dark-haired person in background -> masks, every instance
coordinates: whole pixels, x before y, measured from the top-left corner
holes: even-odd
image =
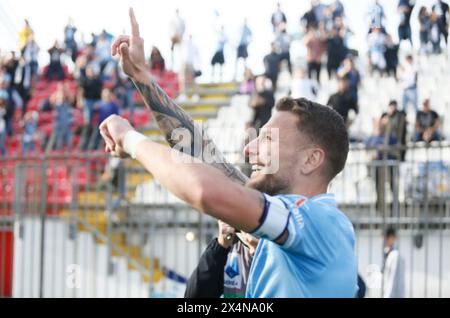
[[[277,48],[274,42],[271,45],[271,52],[267,55],[265,56],[263,60],[265,71],[264,75],[271,81],[272,85],[272,90],[275,92],[277,89],[277,83],[280,70],[280,57],[278,53],[277,52]]]
[[[208,245],[206,249],[201,256],[198,264],[188,280],[184,297],[187,298],[218,298],[222,296],[225,298],[244,298],[251,264],[258,242],[259,241],[248,234],[244,233],[238,238],[234,229],[223,222],[219,221],[219,232],[218,237],[213,239]]]
[[[272,113],[272,109],[275,103],[274,92],[267,84],[269,80],[264,76],[258,76],[255,81],[255,91],[250,101],[250,106],[253,110],[253,116],[251,122],[252,127],[258,130],[268,122],[270,118]]]
[[[396,230],[390,226],[386,231],[384,237],[384,243],[382,273],[383,275],[382,290],[384,298],[403,298],[405,295],[405,270],[404,261],[400,253],[396,244],[397,238]]]
[[[335,94],[331,95],[328,101],[327,105],[331,106],[332,108],[342,116],[348,129],[349,126],[348,115],[350,110],[354,110],[358,114],[358,108],[356,103],[350,92],[349,87],[349,81],[345,78],[340,78],[338,84],[338,90]]]
[[[415,5],[415,0],[399,0],[398,6],[398,10],[400,17],[400,22],[398,28],[398,32],[399,42],[400,42],[404,40],[409,40],[412,48],[412,44],[413,46],[412,39],[411,28],[410,23],[411,15]]]
[[[441,137],[438,131],[441,124],[440,116],[435,111],[430,108],[430,102],[428,98],[423,101],[423,106],[422,110],[417,112],[416,118],[415,129],[415,134],[414,141],[424,141],[426,142],[437,141],[441,139]]]
[[[432,7],[432,13],[435,14],[436,18],[436,22],[438,29],[439,34],[438,36],[439,42],[438,40],[439,44],[442,36],[443,37],[446,45],[447,45],[448,41],[448,36],[449,20],[450,12],[449,5],[445,2],[441,0],[436,0]]]

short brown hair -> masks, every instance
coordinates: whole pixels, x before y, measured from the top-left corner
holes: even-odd
[[[298,127],[300,132],[305,135],[318,145],[322,147],[325,153],[326,167],[324,172],[329,181],[333,179],[337,174],[343,170],[346,162],[349,149],[349,140],[347,130],[343,119],[336,111],[331,108],[311,101],[304,98],[292,99],[294,98],[286,97],[279,100],[275,106],[278,111],[290,111],[298,116]]]

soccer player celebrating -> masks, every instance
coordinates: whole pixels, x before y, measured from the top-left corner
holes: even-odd
[[[254,171],[245,186],[236,181],[243,180],[237,169],[222,161],[220,152],[212,150],[214,163],[208,166],[199,159],[203,152],[191,146],[189,153],[183,153],[152,141],[135,131],[128,121],[118,115],[112,115],[101,124],[100,131],[106,143],[106,150],[114,156],[135,158],[166,188],[195,209],[221,220],[260,239],[251,266],[246,293],[246,297],[354,297],[357,290],[357,266],[353,228],[347,217],[338,209],[333,195],[326,193],[330,181],[344,168],[349,148],[347,131],[342,118],[330,108],[304,99],[283,98],[276,103],[276,111],[268,123],[262,128],[258,137],[244,147]],[[132,9],[130,9],[132,36],[119,36],[112,46],[112,54],[119,57],[124,72],[132,79],[166,135],[174,128],[182,127],[191,133],[191,143],[195,146],[196,125],[164,93],[153,80],[145,65],[143,41],[139,34],[139,28]],[[210,150],[214,148],[214,144],[208,139],[202,141]],[[177,142],[168,136],[171,147]]]

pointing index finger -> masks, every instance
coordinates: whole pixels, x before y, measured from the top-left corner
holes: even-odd
[[[136,17],[135,17],[133,8],[130,7],[129,12],[130,19],[131,25],[132,36],[135,37],[139,37],[139,26],[137,22]]]

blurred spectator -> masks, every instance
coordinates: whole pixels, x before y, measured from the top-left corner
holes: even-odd
[[[309,100],[315,101],[317,97],[318,90],[317,83],[306,76],[306,73],[304,69],[298,69],[295,73],[291,83],[291,98],[305,98]]]
[[[325,6],[325,8],[323,12],[323,19],[320,23],[319,25],[323,25],[324,29],[325,30],[327,34],[331,32],[334,27],[334,22],[332,9],[331,5],[327,5],[329,6]]]
[[[75,40],[75,33],[77,32],[77,28],[73,25],[73,21],[70,17],[67,23],[67,24],[64,28],[64,48],[67,55],[69,55],[73,62],[75,63],[77,56],[78,50],[78,46],[76,41]]]
[[[263,61],[264,65],[265,71],[264,75],[270,80],[272,84],[272,88],[274,92],[277,90],[277,85],[278,77],[280,70],[280,60],[275,43],[271,43],[271,52],[267,55],[265,56]]]
[[[180,45],[182,43],[185,31],[186,28],[184,19],[181,17],[178,9],[176,9],[174,18],[172,20],[170,24],[170,30],[171,52],[171,61],[172,67],[173,69],[174,61],[174,50],[176,45]]]
[[[112,86],[114,95],[116,96],[119,103],[122,109],[127,109],[129,115],[128,119],[133,125],[134,121],[134,112],[135,108],[134,97],[135,87],[131,79],[120,69],[117,63],[113,73],[113,84]]]
[[[247,68],[246,67],[244,74],[244,78],[240,86],[240,94],[251,95],[254,93],[255,89],[255,79],[251,69]]]
[[[112,191],[117,193],[118,196],[111,205],[112,211],[116,211],[118,209],[125,198],[126,192],[126,170],[124,164],[124,160],[120,158],[109,156],[106,164],[104,172],[102,175],[102,180],[106,186],[108,184],[112,187]]]
[[[272,14],[271,19],[271,23],[273,28],[273,32],[275,32],[277,31],[280,24],[283,23],[287,24],[287,19],[285,14],[281,9],[281,5],[278,1],[277,6],[277,10]]]
[[[228,39],[225,33],[225,31],[224,26],[221,26],[219,31],[218,32],[215,52],[211,61],[212,69],[212,77],[214,80],[216,65],[220,66],[219,67],[219,80],[223,79],[222,78],[223,72],[223,66],[225,62],[224,50],[225,46],[228,41]]]
[[[6,151],[6,119],[5,121],[7,103],[8,95],[6,91],[2,90],[0,90],[0,154],[5,157]]]
[[[395,229],[390,226],[386,231],[384,237],[383,262],[382,268],[383,278],[382,288],[383,298],[401,298],[405,297],[405,267],[403,258],[400,254],[396,243],[397,239],[397,235]]]
[[[179,73],[179,79],[180,95],[178,99],[181,101],[185,100],[186,98],[187,89],[191,87],[195,82],[195,76],[202,74],[198,67],[200,65],[198,48],[196,44],[193,39],[191,34],[187,39],[182,42],[181,49],[181,70]]]
[[[115,100],[115,96],[114,96],[112,91],[108,88],[103,88],[101,95],[101,100],[96,106],[99,114],[97,123],[97,127],[107,118],[111,115],[115,114],[118,115],[119,113],[119,107]],[[101,136],[99,130],[100,129],[96,129],[96,137],[95,137],[93,149],[98,149],[101,140]]]
[[[99,101],[101,97],[102,83],[93,65],[89,64],[84,68],[80,70],[79,85],[82,90],[83,104],[83,109],[84,121],[86,125],[92,125],[94,107],[95,103]]]
[[[311,8],[307,11],[305,13],[302,17],[301,19],[301,23],[304,25],[305,29],[306,33],[307,32],[312,28],[318,28],[319,25],[318,20],[316,16],[316,14],[314,10],[314,4],[312,0],[311,2]]]
[[[388,108],[386,112],[381,115],[381,120],[385,134],[391,138],[395,139],[397,145],[401,147],[406,146],[406,133],[407,125],[406,114],[404,111],[398,110],[398,104],[394,99],[389,102]],[[396,154],[396,159],[403,161],[405,157],[406,150],[399,150]]]
[[[404,40],[409,40],[411,44],[411,48],[413,46],[412,41],[410,21],[411,17],[412,11],[415,5],[415,0],[399,0],[398,5],[398,11],[400,16],[400,20],[398,28],[399,43],[400,42]]]
[[[25,114],[22,124],[23,128],[22,141],[22,155],[24,156],[35,151],[35,143],[38,138],[37,134],[38,122],[38,113],[35,111],[30,111]]]
[[[341,17],[336,17],[334,20],[334,25],[333,27],[337,29],[338,32],[341,36],[343,38],[344,44],[347,49],[347,51],[349,47],[348,42],[350,38],[354,33],[352,30],[350,30],[348,26],[344,23],[344,19]]]
[[[399,48],[399,44],[394,43],[394,42],[392,38],[389,34],[387,35],[386,36],[386,44],[384,56],[386,61],[386,68],[385,70],[387,75],[389,76],[393,75],[396,80],[397,80],[398,55]]]
[[[395,187],[394,169],[393,165],[387,165],[387,160],[394,161],[399,160],[398,153],[399,153],[395,147],[398,143],[396,138],[388,132],[389,119],[388,115],[374,121],[374,131],[372,137],[371,135],[365,143],[374,164],[370,166],[369,174],[374,178],[377,198],[375,207],[377,211],[382,212],[386,204],[386,197],[387,193],[386,188],[386,182],[390,183],[390,188],[392,191]]]
[[[30,86],[33,80],[37,74],[38,70],[38,54],[40,50],[39,46],[38,45],[35,40],[33,35],[31,35],[29,40],[25,45],[22,51],[22,56],[25,62],[25,67],[27,68],[27,72],[29,72],[30,73],[25,76],[29,76]]]
[[[244,19],[243,26],[242,24],[240,38],[237,50],[237,55],[235,69],[235,75],[234,77],[236,80],[238,68],[238,63],[240,59],[242,59],[244,64],[244,68],[247,68],[248,49],[248,45],[249,45],[252,39],[252,32],[248,25],[247,19]]]
[[[402,72],[401,77],[403,92],[402,107],[402,111],[407,112],[408,104],[412,104],[416,113],[418,110],[418,101],[417,90],[418,72],[416,67],[414,64],[413,57],[407,54],[404,66],[402,68]]]
[[[336,18],[344,18],[345,14],[344,9],[344,7],[341,1],[340,0],[336,0],[330,5],[332,12],[332,16],[333,20],[336,20]]]
[[[274,94],[267,81],[268,81],[265,76],[261,75],[256,78],[255,83],[256,92],[250,101],[250,105],[254,110],[253,119],[252,117],[251,126],[257,130],[258,130],[267,123],[271,116],[272,111],[275,101]]]
[[[430,102],[428,98],[423,101],[423,106],[422,110],[417,112],[416,118],[415,129],[415,134],[414,141],[423,141],[428,142],[435,141],[439,141],[441,138],[438,130],[441,124],[440,116],[435,111],[430,108]]]
[[[276,36],[274,42],[277,48],[278,55],[279,59],[279,63],[286,61],[288,66],[288,70],[292,75],[292,67],[290,55],[291,37],[287,32],[285,23],[284,25],[282,22],[279,26],[279,31]]]
[[[418,16],[419,23],[420,27],[420,52],[423,53],[428,53],[428,44],[430,40],[431,24],[431,17],[426,7],[422,6],[420,9]]]
[[[71,134],[71,127],[73,120],[73,112],[72,107],[62,91],[58,91],[55,95],[54,121],[55,141],[55,149],[59,150],[63,148],[63,147],[67,147],[67,150],[70,150]]]
[[[112,59],[111,54],[111,42],[108,34],[104,29],[101,34],[99,36],[96,42],[95,49],[95,53],[98,59],[100,67],[100,74],[102,74],[108,64]]]
[[[307,49],[307,53],[306,58],[308,70],[308,76],[311,80],[312,76],[312,73],[315,72],[316,80],[319,85],[320,83],[320,76],[322,64],[321,63],[323,55],[326,49],[326,36],[323,31],[313,27],[308,30],[308,31],[304,38],[304,42]]]
[[[440,44],[441,37],[443,37],[446,45],[447,45],[448,41],[448,36],[449,18],[450,14],[449,5],[445,2],[441,0],[435,0],[435,2],[432,7],[432,11],[436,16],[436,22],[438,29],[439,33],[438,38],[439,46]]]
[[[430,19],[431,23],[430,38],[432,45],[432,50],[433,54],[439,54],[442,52],[441,45],[441,29],[439,22],[439,18],[438,14],[434,11],[432,11],[431,17]]]
[[[380,28],[373,28],[371,33],[368,35],[369,53],[369,59],[371,67],[371,72],[377,70],[381,75],[385,71],[386,65],[385,53],[386,47],[386,36]]]
[[[350,124],[348,118],[349,110],[353,110],[358,114],[358,108],[355,102],[350,93],[348,81],[346,78],[340,78],[338,84],[338,90],[335,94],[331,95],[328,101],[327,105],[331,106],[331,107],[341,115],[345,122],[348,129]]]
[[[31,39],[34,34],[34,32],[31,27],[28,20],[26,18],[24,21],[24,27],[20,30],[19,35],[19,50],[22,51],[25,46]]]
[[[374,28],[377,29],[384,29],[384,23],[385,15],[383,6],[380,4],[378,0],[374,0],[372,5],[370,6],[368,11],[369,27],[369,34]]]
[[[358,105],[358,90],[361,82],[361,78],[360,74],[355,65],[354,61],[351,57],[347,57],[343,62],[341,67],[338,70],[338,78],[347,78],[349,87],[349,92],[356,106]]]
[[[238,237],[235,229],[219,220],[219,235],[209,243],[206,249],[201,256],[197,266],[188,280],[186,285],[185,298],[240,298],[245,297],[245,293],[248,280],[248,275],[258,240],[248,234],[242,233]]]
[[[65,51],[71,58],[73,62],[75,62],[77,57],[78,46],[75,40],[75,35],[78,29],[74,26],[72,18],[69,18],[68,22],[64,29],[64,47]]]
[[[161,75],[161,74],[165,72],[165,61],[159,49],[154,46],[153,46],[151,51],[149,65],[150,63],[150,68],[152,72],[155,72]]]
[[[337,70],[345,58],[347,54],[347,49],[344,42],[343,35],[339,33],[337,28],[333,27],[331,32],[327,39],[326,46],[327,44],[327,65],[328,77],[330,78],[337,73]]]
[[[5,123],[5,129],[8,136],[13,136],[13,124],[15,109],[23,106],[23,101],[11,82],[11,78],[5,67],[0,68],[0,91],[4,97],[5,109],[5,113],[4,117]]]
[[[322,4],[320,0],[312,0],[311,2],[313,11],[314,11],[319,27],[321,23],[325,21],[325,14],[327,7],[326,5]]]
[[[60,80],[58,81],[64,80],[65,76],[63,68],[61,61],[61,54],[64,53],[64,49],[62,49],[59,45],[58,41],[55,41],[54,45],[48,50],[49,56],[50,54],[50,63],[46,72],[45,77],[48,81],[56,80]]]
[[[19,62],[14,51],[12,51],[5,57],[4,64],[5,69],[9,75],[9,80],[11,85],[14,85],[14,81],[16,77],[16,71],[18,67]]]
[[[30,68],[26,65],[25,61],[22,56],[19,60],[18,66],[16,70],[16,75],[14,79],[14,82],[21,99],[23,101],[22,108],[22,117],[26,112],[27,104],[31,97],[31,83]]]

